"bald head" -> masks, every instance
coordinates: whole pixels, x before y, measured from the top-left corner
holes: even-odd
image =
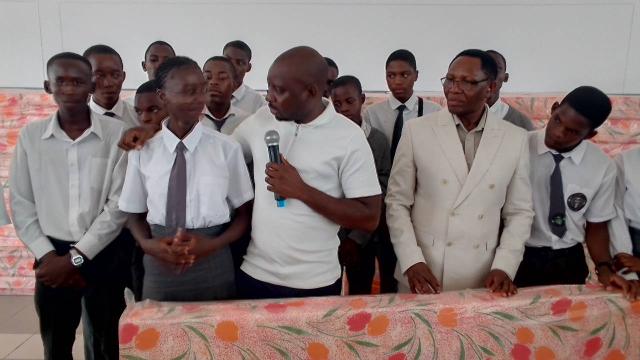
[[[301,46],[290,49],[278,56],[269,69],[267,80],[269,88],[266,98],[271,111],[278,120],[299,122],[304,123],[311,121],[321,113],[324,109],[322,98],[326,85],[328,66],[323,57],[315,49],[305,46]]]
[[[280,66],[288,68],[289,75],[293,78],[302,82],[305,86],[314,85],[323,88],[326,84],[328,70],[328,66],[322,55],[312,48],[307,46],[299,46],[286,51],[277,57],[273,63],[272,67]]]

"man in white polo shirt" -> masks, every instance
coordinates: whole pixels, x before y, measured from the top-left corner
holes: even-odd
[[[267,97],[268,107],[263,108],[242,123],[232,135],[241,143],[246,157],[253,160],[256,187],[252,224],[252,238],[237,278],[237,287],[241,296],[248,298],[267,298],[338,295],[341,289],[340,270],[337,253],[339,244],[337,233],[340,226],[372,232],[377,227],[382,199],[372,154],[363,132],[354,124],[335,112],[334,108],[322,96],[326,84],[327,64],[318,52],[308,47],[297,47],[284,52],[275,60],[268,73],[269,92]],[[283,164],[270,163],[263,135],[271,129],[279,133]],[[286,198],[286,205],[278,209],[274,198],[274,192]]]

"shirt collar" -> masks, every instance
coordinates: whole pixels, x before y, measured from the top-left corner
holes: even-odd
[[[243,98],[246,92],[246,85],[243,83],[233,92],[232,97],[236,99],[237,100],[239,100]]]
[[[576,165],[580,164],[584,156],[586,150],[587,144],[583,140],[579,145],[572,150],[565,153],[560,153],[566,158],[570,158]],[[536,131],[537,143],[537,154],[542,155],[548,152],[552,154],[558,154],[558,152],[547,147],[545,143],[545,134],[546,128]]]
[[[453,119],[456,126],[460,125],[466,132],[481,131],[483,131],[486,125],[486,121],[488,116],[489,109],[488,105],[485,104],[485,111],[484,111],[479,123],[478,124],[475,128],[469,131],[465,128],[461,121],[456,115],[452,114]]]
[[[209,117],[219,121],[228,119],[229,118],[237,115],[239,110],[236,106],[232,105],[231,104],[226,114],[221,118],[217,118],[211,113],[206,105],[205,106],[203,110],[203,115],[205,115]]]
[[[92,112],[90,114],[91,125],[81,136],[74,140],[70,139],[69,137],[60,126],[57,111],[52,117],[49,122],[41,138],[44,140],[49,138],[53,136],[58,139],[67,141],[76,142],[80,141],[85,138],[90,134],[93,133],[101,139],[103,138],[103,130],[99,120],[95,117],[100,116]]]
[[[183,140],[180,139],[166,127],[167,120],[163,121],[161,130],[162,138],[169,151],[172,153],[174,152],[178,143],[182,141],[186,148],[188,152],[193,152],[195,149],[202,135],[202,126],[200,122],[197,122],[192,129],[186,136]]]
[[[124,104],[123,100],[119,98],[117,102],[112,109],[106,109],[99,105],[95,102],[93,96],[92,96],[90,101],[89,104],[90,108],[95,112],[99,114],[104,115],[105,112],[112,112],[120,119],[122,119],[124,115]]]
[[[500,119],[504,117],[508,111],[509,107],[509,105],[505,103],[502,99],[498,99],[490,108],[489,106],[489,110],[491,113],[499,115]]]
[[[415,110],[417,105],[418,99],[417,94],[416,96],[415,91],[410,98],[404,103],[405,106],[406,105],[408,111],[412,111]],[[389,106],[394,110],[399,106],[403,104],[398,100],[392,95],[390,95],[388,99]]]
[[[300,126],[312,128],[322,125],[332,120],[337,114],[331,102],[324,98],[323,97],[322,101],[325,108],[323,112],[320,115],[310,122],[305,124],[301,124]]]

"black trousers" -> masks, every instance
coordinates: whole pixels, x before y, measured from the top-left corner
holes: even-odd
[[[335,283],[325,287],[310,289],[300,289],[287,287],[264,282],[256,279],[247,274],[243,271],[239,270],[236,275],[236,283],[239,296],[243,299],[258,299],[306,297],[323,296],[335,296],[340,295],[342,286],[340,278]]]
[[[549,247],[525,247],[524,256],[516,275],[514,283],[519,287],[554,285],[584,284],[589,273],[582,244],[577,244],[569,248],[554,250]]]
[[[379,241],[371,241],[365,246],[360,251],[359,263],[345,267],[348,281],[349,295],[362,295],[371,294],[372,288],[372,283],[375,272],[375,260],[378,259],[380,280],[380,293],[396,293],[398,288],[397,282],[394,275],[397,259],[392,244],[389,239]]]
[[[44,348],[44,359],[63,360],[72,359],[72,350],[77,328],[82,316],[84,316],[85,359],[118,359],[118,321],[125,307],[123,294],[126,276],[129,269],[123,261],[122,251],[125,251],[121,238],[117,238],[90,261],[86,261],[81,270],[87,284],[86,288],[51,288],[36,280],[34,301],[39,320],[40,330]],[[66,255],[73,243],[50,238],[58,255]]]

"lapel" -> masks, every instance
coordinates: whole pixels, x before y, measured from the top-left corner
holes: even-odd
[[[498,126],[498,121],[504,121],[494,117],[491,113],[489,113],[486,122],[482,137],[471,168],[464,184],[454,204],[454,208],[460,205],[471,193],[479,184],[491,165],[502,143],[502,139],[504,135],[504,129]]]
[[[449,162],[453,170],[460,185],[465,184],[468,172],[468,170],[466,162],[452,116],[445,108],[438,113],[437,125],[433,127],[437,140],[442,149],[445,156]]]

